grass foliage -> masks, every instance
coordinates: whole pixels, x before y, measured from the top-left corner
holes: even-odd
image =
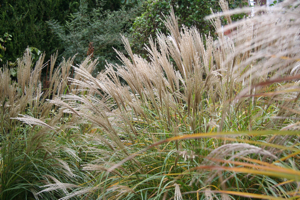
[[[219,0],[223,13],[216,13],[207,17],[218,31],[218,37],[216,41],[209,35],[202,35],[195,28],[179,27],[173,11],[165,19],[165,25],[169,31],[169,35],[157,33],[157,41],[149,40],[147,59],[133,54],[127,39],[122,37],[127,54],[117,53],[123,65],[107,64],[106,69],[95,77],[90,75],[98,62],[88,57],[78,66],[72,66],[74,58],[62,62],[55,71],[54,66],[57,56],[53,56],[50,63],[43,64],[43,55],[33,68],[29,52],[18,62],[18,76],[17,81],[10,80],[8,68],[0,71],[1,99],[1,178],[0,199],[157,199],[242,199],[247,198],[270,199],[296,199],[299,195],[299,142],[298,138],[299,118],[299,45],[299,1],[288,0],[274,6],[271,10],[264,7],[255,8],[257,15],[232,23],[231,14],[251,12],[252,7],[229,11],[226,1]],[[43,91],[40,81],[40,71],[46,64],[50,64],[49,87]],[[232,30],[229,36],[224,35],[221,26],[221,18],[225,18],[228,24],[223,30]],[[71,66],[75,71],[74,76],[70,76]]]

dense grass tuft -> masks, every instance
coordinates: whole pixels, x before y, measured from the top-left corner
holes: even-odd
[[[24,77],[20,75],[17,83],[2,78],[7,86],[3,91],[13,91],[15,97],[12,101],[9,94],[3,99],[2,120],[3,139],[1,143],[2,166],[1,171],[1,194],[3,198],[14,199],[14,194],[43,199],[211,199],[242,199],[246,198],[273,199],[298,198],[298,182],[300,177],[299,166],[299,142],[298,138],[299,116],[299,64],[300,52],[299,27],[300,11],[299,1],[288,0],[278,4],[271,9],[263,7],[256,8],[256,15],[234,23],[231,22],[230,15],[235,13],[250,12],[252,7],[229,11],[226,2],[219,0],[223,13],[212,14],[208,18],[219,32],[216,41],[211,36],[202,35],[194,28],[178,27],[177,20],[172,10],[164,20],[170,35],[157,33],[157,42],[150,39],[147,59],[132,53],[129,42],[126,38],[122,37],[127,53],[126,55],[116,51],[123,65],[107,65],[105,70],[94,77],[91,74],[98,61],[87,58],[78,66],[72,66],[75,72],[74,77],[70,77],[71,59],[62,63],[60,68],[50,76],[51,87],[50,93],[40,95],[41,89],[37,90],[40,63],[31,72],[30,54],[24,56],[24,64],[20,63],[20,73],[24,68]],[[221,23],[225,18],[228,24],[223,30],[231,30],[230,36],[225,36],[222,30]],[[2,70],[0,76],[6,77],[7,70]],[[55,60],[54,56],[51,65],[51,75]],[[22,109],[24,105],[29,104],[29,109]],[[13,178],[8,178],[7,174],[14,174]],[[26,95],[27,101],[20,101]],[[28,125],[21,125],[20,121],[24,122]],[[14,141],[18,136],[22,139]],[[13,151],[16,147],[20,151]]]

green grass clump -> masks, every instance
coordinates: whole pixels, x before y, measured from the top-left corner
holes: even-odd
[[[156,42],[150,40],[147,59],[132,53],[128,40],[122,37],[128,55],[116,52],[124,65],[107,65],[105,70],[94,77],[90,74],[97,64],[97,60],[86,59],[78,67],[74,67],[75,75],[67,80],[72,60],[64,62],[56,73],[55,77],[64,77],[62,82],[52,79],[51,93],[31,100],[43,99],[26,110],[15,111],[23,116],[11,116],[11,106],[4,106],[2,111],[3,129],[8,138],[1,143],[3,152],[10,152],[11,157],[5,157],[2,152],[2,166],[11,162],[8,158],[20,163],[24,159],[24,165],[13,165],[9,168],[2,167],[1,173],[2,177],[1,194],[8,195],[8,191],[18,191],[18,194],[30,197],[49,199],[178,199],[242,199],[246,198],[273,199],[298,198],[299,194],[297,181],[300,177],[299,166],[299,143],[298,139],[299,103],[298,70],[299,60],[299,34],[297,17],[300,13],[297,1],[290,0],[279,4],[270,12],[265,8],[260,8],[262,14],[228,25],[225,29],[231,29],[232,33],[229,38],[220,31],[216,41],[210,36],[202,36],[195,28],[179,27],[173,12],[165,20],[165,24],[171,34],[167,36],[159,33]],[[230,18],[230,14],[249,11],[252,9],[229,11],[225,2],[221,0],[220,5],[225,13],[208,17],[217,30],[221,29],[221,17]],[[20,126],[20,120],[34,127],[24,126],[26,131],[21,132],[19,127],[13,129],[8,124],[12,122]],[[8,173],[15,174],[13,184],[5,177]],[[16,91],[24,91],[26,87],[21,84]],[[15,100],[8,105],[19,105],[19,101]],[[12,141],[18,137],[22,138],[20,143]],[[11,149],[13,145],[20,150],[15,152]],[[39,93],[27,93],[34,97]],[[45,107],[50,109],[46,112],[41,112]],[[23,81],[26,85],[32,81]],[[7,85],[12,85],[10,79]]]

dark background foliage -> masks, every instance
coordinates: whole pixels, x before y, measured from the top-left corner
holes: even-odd
[[[188,0],[184,1],[180,0],[168,0],[164,1],[148,0],[143,5],[144,11],[141,16],[137,17],[135,21],[131,30],[132,31],[132,35],[137,44],[135,50],[142,49],[140,45],[147,43],[148,38],[151,36],[154,38],[157,31],[164,32],[166,31],[165,27],[163,23],[164,17],[169,11],[171,7],[173,7],[175,14],[179,19],[179,24],[182,25],[183,24],[187,26],[196,26],[203,33],[207,34],[213,30],[207,21],[204,20],[204,17],[210,14],[210,10],[211,6],[214,10],[217,6],[218,2],[216,1],[210,1]]]
[[[27,46],[32,46],[44,51],[49,55],[62,47],[59,45],[59,41],[51,31],[49,27],[45,22],[52,19],[56,19],[63,23],[64,23],[68,16],[78,8],[78,3],[73,0],[68,1],[66,0],[33,0],[29,1],[19,0],[3,0],[0,9],[0,25],[1,23],[0,34],[2,37],[6,32],[12,35],[12,40],[5,43],[6,49],[4,55],[3,64],[7,61],[14,61],[16,58],[21,56]]]
[[[120,0],[114,4],[111,3],[105,4],[109,1],[98,1],[94,7],[89,8],[90,4],[88,1],[82,0],[79,6],[78,11],[70,15],[65,24],[61,23],[57,20],[53,20],[47,21],[47,23],[53,32],[61,42],[64,48],[62,55],[65,57],[70,57],[77,53],[75,61],[78,63],[88,54],[93,53],[93,58],[98,58],[100,62],[99,66],[99,70],[104,68],[105,62],[117,62],[116,54],[113,48],[119,49],[119,50],[123,49],[120,34],[128,36],[128,32],[136,16],[140,13],[139,4],[131,4],[129,3],[125,5]]]
[[[210,8],[216,11],[220,10],[217,0],[204,1],[200,0],[167,0],[163,1],[151,0],[45,0],[32,0],[28,1],[20,0],[3,0],[0,9],[0,38],[2,38],[1,45],[6,48],[0,50],[0,54],[2,57],[1,66],[9,61],[13,63],[16,59],[22,55],[26,47],[32,47],[33,53],[42,52],[46,52],[46,61],[54,52],[58,51],[61,56],[67,58],[77,54],[76,63],[80,62],[90,51],[89,44],[93,43],[93,47],[92,51],[95,58],[99,58],[100,63],[98,70],[103,69],[105,61],[112,62],[118,62],[114,49],[123,50],[123,46],[120,39],[120,34],[129,37],[135,53],[143,54],[143,45],[148,43],[148,37],[151,36],[154,38],[157,31],[165,32],[162,20],[169,12],[172,5],[176,15],[179,19],[180,25],[195,26],[204,34],[213,33],[213,27],[203,18],[211,13]],[[247,1],[241,0],[230,0],[230,8],[244,5]],[[9,38],[5,37],[5,32],[12,36]]]
[[[208,21],[203,18],[211,14],[211,9],[215,12],[221,11],[218,0],[211,0],[207,1],[199,0],[169,0],[161,1],[153,0],[149,0],[144,2],[143,7],[143,12],[140,16],[136,18],[134,23],[131,29],[131,34],[135,42],[134,45],[134,51],[137,53],[144,54],[143,45],[148,43],[148,39],[150,36],[154,39],[157,31],[165,33],[166,31],[164,24],[163,25],[164,15],[168,14],[171,7],[173,7],[175,14],[179,19],[179,26],[184,25],[188,27],[195,26],[199,30],[201,34],[209,34],[214,35],[214,29],[212,25]],[[248,0],[229,0],[229,7],[232,8],[240,7],[244,6],[248,4]],[[244,14],[234,15],[233,19],[236,20],[242,18]]]

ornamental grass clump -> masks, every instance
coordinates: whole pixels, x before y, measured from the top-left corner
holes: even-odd
[[[298,183],[300,176],[298,161],[299,150],[298,131],[290,132],[298,129],[299,109],[299,76],[298,72],[300,55],[299,46],[299,1],[288,0],[275,6],[271,9],[263,7],[255,8],[257,15],[232,23],[231,14],[252,12],[252,7],[229,11],[225,1],[219,0],[224,13],[214,13],[208,18],[219,32],[216,41],[209,35],[202,35],[195,28],[179,27],[173,11],[164,21],[170,35],[158,33],[156,42],[149,38],[148,55],[147,59],[132,53],[129,41],[122,36],[127,55],[117,52],[122,64],[118,65],[107,64],[105,70],[94,77],[90,74],[97,64],[97,60],[86,59],[78,67],[74,66],[75,76],[69,79],[72,84],[72,92],[53,99],[49,102],[59,106],[59,112],[70,114],[76,117],[81,143],[75,147],[80,153],[80,173],[83,178],[75,181],[64,182],[47,178],[47,185],[36,194],[56,193],[62,199],[78,198],[97,199],[231,199],[242,199],[246,197],[264,199],[281,199],[299,196]],[[228,24],[223,30],[231,30],[232,34],[226,37],[221,29],[225,18]],[[69,133],[72,129],[68,128],[57,130]]]
[[[60,130],[66,130],[76,119],[61,112],[53,104],[45,99],[54,98],[68,91],[68,82],[67,77],[70,76],[70,70],[73,59],[64,60],[54,71],[57,54],[51,56],[50,62],[44,63],[44,55],[42,55],[36,63],[32,63],[32,57],[30,52],[26,50],[24,56],[18,59],[17,74],[17,80],[12,80],[8,69],[5,65],[0,71],[0,89],[1,93],[0,98],[1,104],[0,115],[1,119],[0,124],[0,199],[56,199],[58,194],[50,193],[37,194],[48,181],[67,182],[71,180],[77,184],[78,176],[82,181],[85,176],[80,176],[78,164],[81,160],[74,148],[69,135]],[[42,87],[41,74],[42,69],[49,64],[50,66],[50,73],[47,78],[49,82],[48,88]],[[66,195],[63,191],[59,196]],[[71,188],[71,183],[66,185]],[[76,137],[75,133],[72,137]],[[71,165],[72,169],[68,166]]]

